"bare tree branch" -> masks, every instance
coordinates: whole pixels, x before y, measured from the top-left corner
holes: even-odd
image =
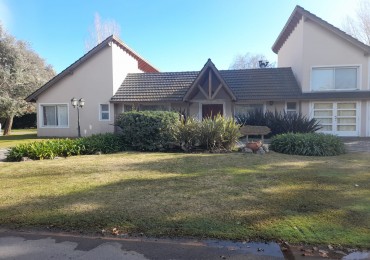
[[[110,19],[106,20],[102,20],[99,14],[100,13],[95,13],[94,20],[94,24],[93,26],[89,28],[89,36],[85,41],[85,48],[86,52],[90,50],[100,43],[105,39],[111,35],[114,35],[119,37],[120,33],[120,27],[118,23],[114,20]]]
[[[362,0],[359,4],[356,11],[356,17],[352,18],[352,17],[347,16],[342,25],[342,29],[347,33],[353,37],[368,45],[370,45],[370,1],[368,1]]]

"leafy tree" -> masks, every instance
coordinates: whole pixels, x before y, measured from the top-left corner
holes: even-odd
[[[55,75],[55,73],[51,66],[46,64],[44,60],[37,55],[30,47],[28,43],[20,40],[16,40],[12,35],[8,34],[0,23],[0,117],[6,119],[4,129],[4,135],[10,135],[14,116],[19,116],[29,112],[33,112],[35,108],[32,104],[26,102],[24,99],[42,85]]]
[[[260,63],[261,60],[266,66],[262,67],[267,68],[275,67],[275,63],[269,63],[264,55],[260,54],[257,54],[247,53],[244,55],[240,55],[240,54],[235,56],[234,60],[230,66],[229,69],[236,69],[234,70],[241,69],[261,68]]]
[[[363,1],[365,0],[358,2],[358,6],[356,12],[356,16],[353,18],[349,16],[348,15],[343,23],[342,28],[342,29],[350,35],[356,38],[364,43],[368,45],[370,45],[370,1]]]

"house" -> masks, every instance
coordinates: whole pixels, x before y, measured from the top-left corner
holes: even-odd
[[[169,110],[180,111],[200,119],[209,115],[220,113],[225,116],[232,116],[256,109],[284,111],[290,113],[299,112],[319,120],[323,127],[321,131],[342,136],[370,136],[370,47],[364,44],[297,5],[271,49],[278,55],[278,68],[270,68],[239,70],[218,70],[210,59],[200,71],[176,72],[160,72],[153,66],[114,36],[109,37],[84,56],[28,97],[26,101],[37,102],[38,122],[38,136],[77,136],[77,113],[70,103],[72,97],[86,99],[86,104],[81,110],[81,136],[114,131],[114,118],[122,112],[134,109],[141,110]]]

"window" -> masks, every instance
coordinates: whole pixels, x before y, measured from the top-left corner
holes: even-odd
[[[124,107],[124,112],[128,112],[133,110],[133,105],[129,105],[125,104]]]
[[[42,127],[68,127],[68,106],[66,105],[41,105],[42,115]]]
[[[349,90],[358,88],[357,77],[358,79],[358,67],[337,67],[333,68],[312,68],[311,90],[316,91],[339,90]]]
[[[105,121],[111,120],[110,119],[109,104],[100,104],[100,120]]]
[[[144,105],[140,104],[139,106],[139,110],[142,111],[168,111],[170,110],[168,105]]]
[[[292,114],[297,113],[297,103],[295,102],[287,102],[286,105],[286,113],[288,114]]]
[[[264,105],[262,104],[238,104],[240,105],[235,105],[235,115],[246,115],[250,112],[252,112],[256,110],[260,110],[263,111],[264,107]]]

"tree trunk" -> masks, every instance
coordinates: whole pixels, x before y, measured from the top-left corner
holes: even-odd
[[[13,124],[13,120],[14,116],[9,116],[6,120],[4,127],[4,130],[3,134],[4,136],[12,134],[11,133],[12,126]]]

